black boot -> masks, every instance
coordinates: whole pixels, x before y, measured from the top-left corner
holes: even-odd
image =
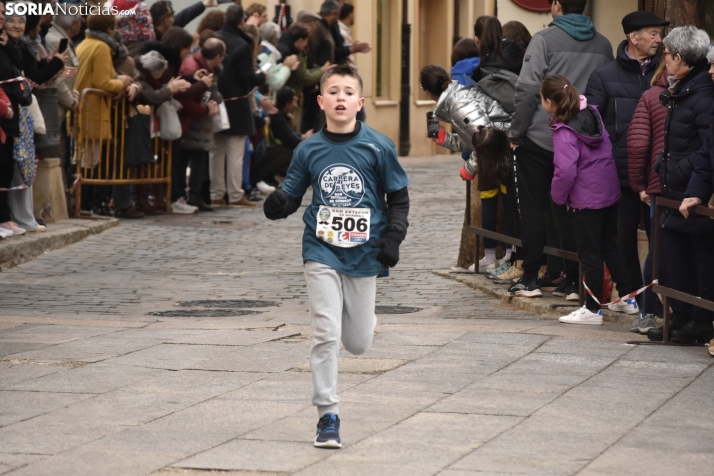
[[[681,328],[685,326],[690,319],[690,316],[675,313],[670,316],[671,317],[670,326],[670,338],[671,338],[673,330]],[[647,336],[650,341],[655,341],[659,342],[663,340],[663,328],[659,327],[661,328],[649,329],[647,333]]]
[[[214,211],[214,209],[203,201],[201,196],[197,193],[190,193],[189,198],[187,202],[188,204],[193,206],[198,207],[199,211],[210,212]]]
[[[709,342],[714,336],[714,329],[711,321],[691,320],[682,327],[671,331],[671,338],[675,341],[689,344],[698,343],[704,344]]]

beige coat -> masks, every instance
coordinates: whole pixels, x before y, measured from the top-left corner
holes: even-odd
[[[47,50],[50,54],[58,48],[61,39],[65,38],[69,39],[68,48],[68,58],[64,66],[78,68],[79,62],[71,40],[63,28],[53,23],[48,32],[45,38]],[[57,89],[58,102],[60,106],[59,111],[60,123],[63,120],[68,110],[72,109],[74,102],[73,92],[75,92],[75,77],[69,77],[61,76],[55,80],[55,85]]]

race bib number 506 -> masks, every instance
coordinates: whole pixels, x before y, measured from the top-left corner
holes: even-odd
[[[365,243],[369,240],[370,232],[370,210],[366,208],[356,208],[330,207],[321,205],[317,214],[316,236],[322,240],[333,246],[347,248],[361,245]]]

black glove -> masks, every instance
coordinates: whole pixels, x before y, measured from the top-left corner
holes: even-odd
[[[399,262],[399,246],[403,239],[402,234],[391,230],[385,233],[383,237],[372,244],[372,248],[380,248],[380,251],[376,257],[377,261],[382,264],[393,268]]]
[[[290,196],[285,192],[281,190],[276,190],[269,195],[265,200],[264,205],[264,213],[266,217],[271,220],[278,220],[286,217],[285,211],[290,201]]]

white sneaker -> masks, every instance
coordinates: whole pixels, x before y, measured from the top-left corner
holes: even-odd
[[[277,189],[263,181],[259,181],[256,185],[256,186],[260,192],[265,194],[269,194],[275,191]]]
[[[192,214],[198,212],[198,207],[193,206],[186,204],[183,198],[179,198],[179,199],[171,204],[172,212],[178,214]]]
[[[603,321],[602,311],[600,310],[596,313],[591,312],[585,305],[583,307],[565,316],[560,317],[559,321],[563,323],[594,325],[601,325]]]
[[[617,303],[608,304],[608,310],[615,312],[620,312],[625,313],[629,315],[636,314],[640,312],[635,298],[629,298],[631,299],[624,300]]]
[[[7,238],[14,235],[14,232],[11,230],[0,226],[0,239],[1,239]]]
[[[15,235],[22,235],[26,233],[26,230],[18,226],[15,222],[11,221],[3,223],[1,225],[0,223],[0,227],[5,228],[3,229],[10,230]]]
[[[486,254],[483,259],[479,260],[478,264],[479,266],[479,273],[484,273],[495,270],[498,264],[498,260],[496,259],[495,254]]]
[[[28,227],[27,231],[30,232],[44,232],[47,230],[46,226],[38,224],[36,228],[30,229]]]

